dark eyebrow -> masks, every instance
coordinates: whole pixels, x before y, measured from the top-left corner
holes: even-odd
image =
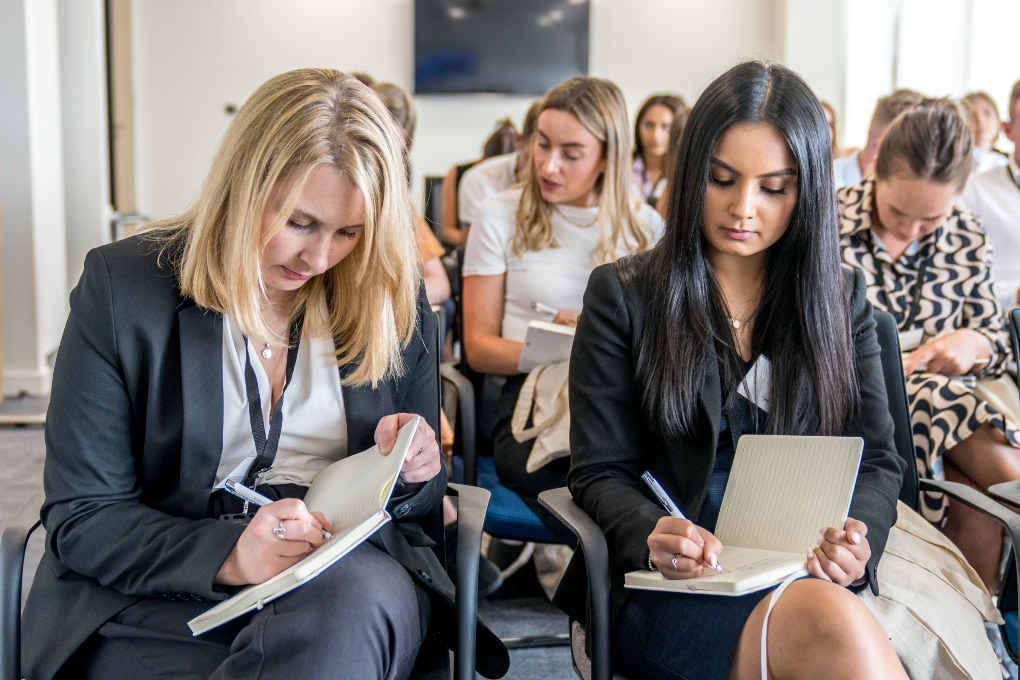
[[[795,176],[798,174],[796,168],[786,168],[760,175],[759,178],[763,178],[787,176]],[[738,176],[742,173],[717,158],[713,157],[711,159],[711,163],[721,166],[722,168]]]
[[[584,144],[580,142],[565,142],[559,146],[567,147],[586,148]],[[545,133],[540,130],[537,130],[538,134],[546,141],[549,141],[549,137]]]

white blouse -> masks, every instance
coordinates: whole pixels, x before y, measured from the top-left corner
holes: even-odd
[[[333,339],[329,337],[310,337],[303,335],[292,377],[284,392],[283,423],[278,449],[271,469],[259,482],[309,484],[318,472],[347,453],[347,431],[344,404]],[[249,414],[245,377],[246,349],[251,355],[260,395],[265,429],[268,436],[272,400],[269,378],[257,356],[259,349],[245,339],[239,328],[228,317],[223,317],[223,448],[216,476],[216,488],[221,488],[227,478],[242,481],[256,454]]]

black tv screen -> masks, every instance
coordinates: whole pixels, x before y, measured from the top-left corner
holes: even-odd
[[[500,93],[530,95],[544,94],[550,87],[571,76],[588,73],[589,0],[415,0],[415,93],[421,94]]]

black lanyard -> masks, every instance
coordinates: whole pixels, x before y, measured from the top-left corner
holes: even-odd
[[[272,465],[276,455],[281,434],[283,417],[282,412],[285,392],[291,381],[298,353],[304,317],[303,312],[291,323],[289,331],[289,342],[290,348],[288,352],[284,385],[280,397],[274,406],[271,415],[270,431],[266,436],[260,395],[257,381],[248,349],[248,338],[244,338],[246,355],[245,378],[251,428],[257,456],[250,466],[244,480],[245,485],[251,487],[256,485],[257,477]]]
[[[920,311],[922,289],[930,257],[921,257],[921,261],[913,287],[906,318],[898,326],[900,330],[908,330]],[[890,294],[885,287],[884,267],[877,253],[873,255],[880,290],[885,298],[886,308],[891,311],[892,307]]]

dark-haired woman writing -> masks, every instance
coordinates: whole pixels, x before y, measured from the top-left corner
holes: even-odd
[[[895,456],[874,326],[861,279],[841,269],[829,139],[821,106],[803,81],[786,68],[753,62],[736,66],[710,85],[691,112],[674,175],[665,238],[654,250],[595,269],[588,286],[571,361],[572,463],[568,482],[575,499],[605,531],[612,555],[614,664],[628,678],[761,678],[759,648],[768,590],[740,597],[651,593],[623,589],[625,572],[653,567],[672,580],[700,576],[725,548],[713,533],[738,438],[745,433],[849,435],[864,437],[866,446],[848,521],[841,527],[820,527],[819,544],[805,547],[809,577],[792,583],[772,610],[767,642],[769,678],[906,678],[883,627],[849,588],[875,587],[875,568],[895,516],[903,465]],[[650,469],[691,521],[668,516],[639,479]],[[768,411],[737,393],[751,374],[768,397]]]

